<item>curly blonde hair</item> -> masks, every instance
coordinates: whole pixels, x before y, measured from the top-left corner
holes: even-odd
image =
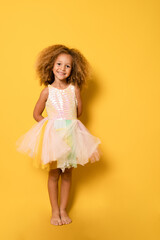
[[[86,86],[87,81],[90,77],[91,71],[91,67],[89,63],[80,51],[74,48],[69,48],[64,45],[58,44],[47,47],[47,48],[44,49],[39,53],[35,66],[36,73],[39,78],[40,82],[40,85],[44,84],[46,86],[53,83],[54,81],[54,75],[52,70],[56,59],[61,53],[63,53],[71,55],[72,57],[73,62],[72,63],[72,67],[70,76],[66,79],[68,83],[73,83],[73,84],[77,83],[80,88],[84,85]]]

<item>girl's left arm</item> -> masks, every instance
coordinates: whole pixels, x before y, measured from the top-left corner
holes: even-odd
[[[77,108],[77,117],[81,116],[82,112],[82,102],[81,95],[81,91],[78,85],[76,83],[75,86],[75,92],[77,100],[78,105]]]

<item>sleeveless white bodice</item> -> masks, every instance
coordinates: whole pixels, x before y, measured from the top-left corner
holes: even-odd
[[[50,85],[48,85],[49,92],[47,101],[46,102],[46,110],[48,115],[48,119],[77,119],[77,101],[75,93],[75,86],[71,84],[66,88],[64,89],[59,89],[54,87]]]

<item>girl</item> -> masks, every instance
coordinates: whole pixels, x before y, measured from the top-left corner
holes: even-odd
[[[19,152],[26,153],[33,158],[33,162],[34,166],[39,167],[48,171],[48,191],[52,210],[52,214],[50,222],[54,225],[59,225],[68,224],[72,222],[66,211],[70,191],[72,174],[72,170],[77,167],[77,164],[85,165],[85,163],[98,161],[100,157],[100,153],[98,146],[100,143],[100,139],[90,134],[90,133],[78,118],[82,113],[81,89],[89,75],[89,64],[85,57],[76,49],[71,49],[63,45],[54,45],[48,47],[41,51],[37,59],[36,66],[36,72],[40,80],[40,85],[44,84],[46,86],[42,91],[33,111],[33,116],[37,123],[26,133],[19,138],[16,142],[17,149]],[[60,206],[58,206],[58,180],[61,175],[61,195]],[[46,106],[47,117],[43,118],[42,114]]]

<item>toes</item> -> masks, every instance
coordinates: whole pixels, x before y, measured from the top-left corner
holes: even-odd
[[[62,218],[62,223],[64,224],[68,224],[72,222],[70,218]]]
[[[51,224],[54,225],[59,226],[57,225],[62,225],[62,223],[60,219],[53,219],[52,217],[51,222]]]
[[[62,223],[65,224],[66,224],[66,222],[64,218],[62,218]]]
[[[58,222],[58,225],[62,225],[62,221],[60,219]]]
[[[68,224],[69,224],[73,221],[71,219],[68,219]]]
[[[70,221],[67,217],[66,222],[68,225],[70,222]]]
[[[66,224],[66,219],[64,218],[62,218],[62,223],[65,224]]]
[[[57,227],[58,223],[56,220],[51,219],[51,223],[52,225],[56,225]]]

